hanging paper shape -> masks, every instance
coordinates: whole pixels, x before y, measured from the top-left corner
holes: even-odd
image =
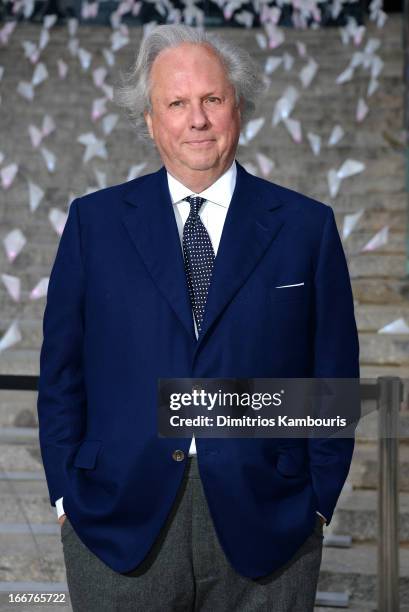
[[[346,82],[351,81],[354,75],[354,71],[352,67],[348,66],[341,74],[340,73],[336,79],[336,84],[342,84]]]
[[[56,158],[55,154],[45,147],[40,147],[40,151],[45,162],[47,168],[50,173],[54,173],[56,166]]]
[[[67,23],[68,27],[69,36],[72,37],[74,37],[78,29],[78,19],[76,18],[69,18]]]
[[[8,261],[13,262],[24,247],[27,241],[24,235],[21,230],[17,228],[11,231],[7,234],[3,240],[8,260]]]
[[[244,162],[243,165],[247,172],[248,172],[253,175],[257,176],[258,173],[257,168],[252,162]]]
[[[361,123],[366,116],[369,110],[368,106],[363,98],[360,98],[357,105],[356,114],[356,121]]]
[[[29,100],[33,100],[34,96],[34,88],[31,83],[20,81],[18,84],[17,88],[17,92],[23,97]]]
[[[318,63],[314,59],[310,58],[308,64],[302,68],[300,72],[299,77],[301,81],[304,88],[309,87],[316,74],[318,70]]]
[[[109,135],[113,130],[117,124],[119,119],[119,115],[111,113],[110,113],[103,118],[101,123],[103,131],[105,135]]]
[[[357,213],[347,214],[344,217],[343,223],[342,240],[346,240],[352,232],[358,223],[364,213],[364,209],[360,209]]]
[[[0,341],[0,352],[1,352],[21,341],[22,336],[19,328],[18,321],[14,320],[7,330],[1,338]]]
[[[21,281],[18,277],[6,274],[2,274],[2,280],[9,294],[14,301],[17,302],[20,300]]]
[[[334,169],[330,169],[327,174],[327,178],[329,189],[330,195],[331,197],[335,197],[338,193],[341,182],[341,180],[336,170]]]
[[[104,172],[99,171],[96,169],[94,169],[94,171],[97,181],[99,190],[100,189],[102,189],[106,187],[107,185],[107,180],[106,173]]]
[[[328,145],[329,147],[334,146],[343,138],[345,133],[341,125],[335,125],[332,130],[328,141]]]
[[[55,123],[53,119],[50,115],[45,115],[43,119],[42,128],[42,133],[44,137],[46,137],[50,135],[53,131],[55,131],[56,127]]]
[[[44,26],[46,29],[50,29],[57,21],[57,15],[55,14],[46,14],[43,21]]]
[[[47,45],[50,39],[50,37],[49,33],[47,29],[44,29],[41,31],[39,43],[39,48],[41,51],[46,48]]]
[[[114,52],[129,44],[129,39],[127,36],[123,36],[120,32],[116,31],[111,35],[111,50]]]
[[[300,121],[290,118],[284,118],[283,121],[288,131],[293,139],[296,143],[301,143],[302,141],[302,132],[301,125]]]
[[[57,62],[59,78],[64,80],[68,72],[68,66],[62,59],[58,59]]]
[[[375,234],[371,240],[362,248],[362,252],[371,251],[375,250],[384,246],[388,243],[389,235],[389,226],[385,226],[385,227]]]
[[[92,73],[94,85],[97,87],[101,87],[102,86],[104,82],[108,72],[106,68],[104,67],[100,67],[96,69],[92,71]]]
[[[49,213],[48,217],[50,222],[57,234],[61,236],[63,232],[68,215],[68,214],[56,208],[52,208]]]
[[[108,66],[110,67],[114,66],[115,62],[115,57],[113,53],[109,49],[105,49],[105,47],[102,51],[104,58]]]
[[[259,118],[250,120],[246,125],[244,131],[244,136],[247,143],[251,141],[257,134],[265,123],[265,117],[261,117]]]
[[[340,179],[344,179],[351,176],[355,175],[364,171],[365,167],[364,163],[357,160],[347,159],[341,166],[338,171],[338,175]]]
[[[259,32],[257,32],[255,36],[257,43],[260,49],[264,50],[267,49],[267,41],[266,37],[263,33]]]
[[[318,135],[308,131],[307,135],[310,145],[314,155],[317,156],[319,155],[321,148],[321,137]]]
[[[283,55],[283,66],[285,71],[288,72],[292,69],[294,62],[294,57],[290,54],[287,52],[286,51]]]
[[[138,177],[147,164],[145,161],[141,163],[133,166],[129,169],[127,179],[125,180],[129,181],[134,179]]]
[[[379,329],[378,332],[380,334],[409,334],[409,326],[404,318],[399,318]]]
[[[39,63],[36,67],[33,74],[32,81],[31,81],[33,86],[36,87],[48,78],[48,72],[46,67],[44,63]]]
[[[43,277],[32,290],[29,295],[29,299],[32,300],[36,300],[46,296],[47,294],[49,282],[49,277]]]
[[[30,211],[33,212],[37,209],[40,203],[44,196],[44,191],[37,185],[30,181],[29,180],[28,186],[29,184],[29,203]]]
[[[87,71],[89,68],[91,64],[92,58],[92,54],[86,50],[82,48],[78,48],[78,55],[80,62],[83,71]]]
[[[264,69],[265,74],[271,75],[269,74],[271,74],[282,64],[283,58],[274,56],[270,56],[266,58]]]
[[[82,144],[86,146],[83,158],[83,162],[86,163],[95,157],[99,157],[106,160],[108,156],[105,145],[105,142],[96,138],[95,134],[91,133],[86,133],[79,136],[77,140]]]
[[[286,88],[283,94],[278,100],[275,105],[272,121],[273,127],[277,125],[281,120],[290,116],[299,97],[299,92],[294,86],[290,86]]]
[[[368,97],[372,96],[375,91],[379,88],[379,81],[373,78],[372,77],[368,85],[367,91],[367,95]]]
[[[9,189],[13,182],[18,171],[18,164],[13,163],[1,169],[0,173],[2,185],[3,189]]]
[[[39,129],[34,125],[28,125],[28,130],[31,142],[33,148],[38,148],[41,143],[43,136],[42,131]]]
[[[298,41],[296,41],[296,45],[298,53],[300,57],[305,58],[307,54],[307,51],[306,44],[302,42]]]
[[[70,39],[67,46],[70,54],[73,58],[79,56],[80,47],[79,46],[79,40],[75,38],[71,38],[73,39]],[[86,61],[87,57],[85,57]],[[81,62],[81,57],[80,60]]]
[[[98,98],[100,99],[95,99],[93,102],[91,114],[91,118],[93,122],[97,121],[100,118],[105,114],[107,113],[107,111],[106,107],[107,99],[105,98]]]
[[[262,174],[265,177],[269,176],[269,175],[274,167],[275,166],[275,162],[265,155],[261,153],[256,153],[256,158]]]

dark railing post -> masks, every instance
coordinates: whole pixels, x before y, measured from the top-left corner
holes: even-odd
[[[404,0],[403,5],[403,17],[402,32],[404,59],[404,72],[403,76],[404,84],[404,126],[405,148],[406,170],[406,183],[407,205],[407,219],[406,242],[406,274],[409,275],[409,0]]]
[[[379,468],[378,479],[378,612],[396,612],[399,608],[399,441],[398,428],[399,410],[402,397],[402,382],[400,378],[394,377],[379,377],[378,382],[378,464]]]

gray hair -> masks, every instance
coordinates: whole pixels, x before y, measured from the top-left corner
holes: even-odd
[[[146,35],[141,44],[134,64],[129,71],[120,74],[120,83],[114,87],[114,102],[119,106],[124,108],[129,119],[137,131],[138,137],[145,140],[149,140],[149,135],[143,113],[152,110],[150,98],[150,72],[154,61],[161,51],[171,47],[175,47],[183,43],[204,44],[210,46],[219,57],[226,69],[227,77],[235,91],[236,103],[243,102],[242,117],[243,122],[247,121],[255,109],[257,100],[266,87],[262,74],[258,66],[246,50],[222,39],[216,34],[207,32],[185,25],[173,25],[168,24],[156,26]]]

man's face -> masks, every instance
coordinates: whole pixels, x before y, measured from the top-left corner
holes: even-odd
[[[184,43],[179,46],[162,51],[154,61],[151,71],[151,112],[145,112],[145,119],[151,136],[155,142],[164,164],[169,172],[179,179],[195,177],[199,172],[217,179],[233,162],[240,133],[240,109],[236,103],[234,89],[228,80],[225,69],[218,56],[206,45]]]

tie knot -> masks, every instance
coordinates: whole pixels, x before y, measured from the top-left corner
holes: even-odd
[[[189,196],[184,199],[189,202],[191,210],[192,213],[193,211],[193,214],[197,215],[202,205],[205,200],[206,199],[198,196]]]

